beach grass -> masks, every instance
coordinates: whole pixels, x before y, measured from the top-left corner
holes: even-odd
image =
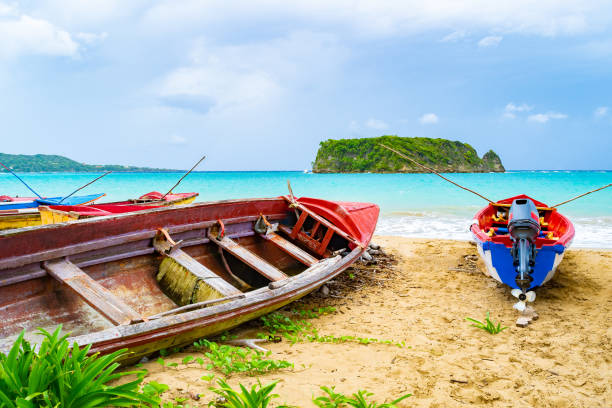
[[[495,322],[490,319],[490,312],[487,312],[485,322],[483,322],[467,317],[466,320],[473,323],[471,326],[484,330],[491,334],[497,334],[509,327],[502,327],[500,321],[496,326]]]
[[[68,335],[61,335],[61,325],[52,333],[40,329],[39,333],[44,338],[36,350],[24,337],[23,331],[14,342],[8,354],[0,353],[0,406],[10,408],[51,407],[74,408],[111,406],[121,407],[144,406],[159,406],[159,399],[140,391],[142,379],[140,371],[117,372],[119,365],[117,361],[127,352],[123,349],[104,356],[97,354],[87,356],[91,346],[80,347],[76,344],[70,345],[67,340]],[[134,375],[135,379],[119,385],[108,384],[129,375]]]

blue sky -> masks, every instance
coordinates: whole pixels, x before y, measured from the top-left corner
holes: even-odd
[[[453,0],[411,1],[240,1],[48,0],[15,2],[0,0],[0,112],[1,152],[61,154],[86,163],[125,164],[188,169],[203,153],[209,155],[201,170],[273,170],[309,168],[320,141],[332,138],[367,137],[385,134],[446,138],[470,143],[481,155],[490,149],[497,151],[508,169],[612,169],[612,3],[604,1],[484,1],[458,2]]]

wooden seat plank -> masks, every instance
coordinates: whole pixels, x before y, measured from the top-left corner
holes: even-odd
[[[137,312],[75,265],[66,259],[57,260],[44,262],[44,269],[52,276],[59,281],[66,285],[75,292],[88,304],[116,325],[127,324],[134,322],[144,320]]]
[[[168,254],[163,254],[166,256],[171,258],[204,282],[213,289],[225,297],[236,295],[242,293],[240,290],[233,286],[215,273],[180,249],[174,249]]]
[[[268,234],[260,234],[261,237],[267,240],[272,243],[280,249],[293,257],[305,265],[310,267],[311,266],[318,262],[318,260],[307,252],[303,250],[289,241],[277,234],[273,232],[269,232]]]
[[[278,281],[288,278],[286,274],[257,255],[228,237],[223,237],[221,240],[211,235],[208,237],[215,243],[225,250],[233,255],[271,281]]]

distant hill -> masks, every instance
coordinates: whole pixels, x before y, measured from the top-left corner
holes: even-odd
[[[55,155],[45,155],[41,154],[33,155],[17,155],[0,153],[0,162],[7,166],[16,172],[97,172],[102,171],[125,172],[171,172],[177,170],[165,169],[160,169],[144,167],[137,167],[117,165],[93,165],[80,163],[63,156]],[[7,172],[4,168],[0,166],[0,172]]]
[[[442,172],[504,172],[505,170],[498,155],[490,149],[481,159],[477,154],[476,150],[468,144],[457,141],[417,137],[412,138],[393,136],[383,136],[374,138],[369,138],[330,140],[321,142],[316,158],[313,164],[313,173],[353,173],[368,172],[391,173],[395,172],[416,173],[424,172],[423,169],[379,145],[381,143],[393,148],[403,153],[421,163]]]

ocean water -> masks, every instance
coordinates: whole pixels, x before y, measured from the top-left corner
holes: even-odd
[[[376,234],[431,238],[445,238],[467,240],[471,238],[468,229],[474,214],[486,204],[484,200],[447,182],[432,174],[317,174],[298,172],[200,172],[190,174],[175,191],[180,192],[200,192],[199,201],[207,201],[238,198],[279,196],[287,193],[287,180],[290,180],[295,196],[309,196],[335,200],[374,202],[380,206],[381,212]],[[451,179],[493,200],[497,200],[523,193],[549,205],[553,205],[577,195],[612,182],[612,171],[509,171],[505,173],[489,173],[445,174]],[[612,248],[612,187],[561,206],[559,210],[571,218],[576,230],[573,247]],[[104,192],[108,195],[99,201],[113,201],[136,197],[153,190],[165,192],[183,175],[178,173],[112,173],[81,191],[82,194]],[[30,173],[21,175],[39,194],[47,196],[65,195],[97,176],[89,173]],[[33,195],[11,174],[0,173],[0,194],[27,196]]]

